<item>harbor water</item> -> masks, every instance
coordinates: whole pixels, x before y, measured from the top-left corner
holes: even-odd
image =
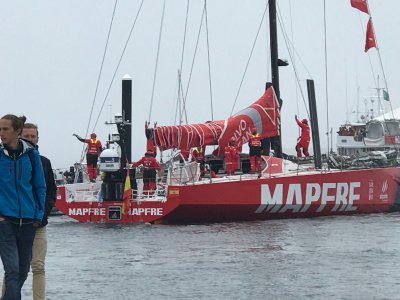
[[[157,225],[143,224],[130,226],[99,224],[80,224],[64,216],[52,217],[48,226],[49,241],[47,262],[47,299],[59,300],[118,299],[400,299],[400,213],[304,219],[276,220],[271,221],[196,225]],[[23,299],[31,299],[31,274],[23,288]]]

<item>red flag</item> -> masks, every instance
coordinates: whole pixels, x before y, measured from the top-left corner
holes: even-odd
[[[366,38],[365,48],[365,52],[366,52],[371,48],[376,47],[376,43],[375,39],[373,26],[372,23],[371,18],[370,18],[367,25]]]
[[[369,14],[368,6],[367,4],[367,0],[351,0],[351,6],[357,9],[358,9],[363,12]]]
[[[132,197],[132,191],[130,181],[129,170],[128,168],[124,188],[123,200],[122,213],[123,215],[127,214],[129,210],[131,197]]]

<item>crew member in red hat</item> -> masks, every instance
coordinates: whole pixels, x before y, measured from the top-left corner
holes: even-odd
[[[78,134],[72,134],[80,141],[88,144],[86,151],[86,157],[88,174],[90,181],[94,182],[96,180],[97,176],[97,166],[98,158],[102,150],[102,146],[101,141],[97,139],[97,135],[93,132],[90,136],[90,139],[84,139],[77,135]]]
[[[256,128],[254,126],[251,130],[252,135],[251,136],[249,140],[249,150],[250,148],[249,155],[250,160],[251,172],[254,173],[261,172],[261,156],[262,152],[261,137]]]
[[[225,170],[227,175],[231,175],[235,172],[233,171],[238,168],[238,159],[239,157],[238,150],[235,146],[235,139],[231,138],[229,142],[228,146],[225,147],[224,155],[225,161]]]
[[[301,122],[297,117],[297,115],[295,115],[295,119],[298,125],[301,129],[301,134],[297,141],[296,147],[297,156],[300,157],[302,156],[301,149],[303,149],[303,154],[304,152],[305,157],[309,157],[309,153],[308,151],[310,140],[310,130],[307,119],[303,119]]]
[[[136,167],[140,165],[143,165],[143,192],[147,194],[148,195],[152,195],[156,189],[156,171],[160,171],[161,167],[154,156],[154,154],[152,150],[147,150],[147,151],[143,157],[138,161],[132,164],[132,168]]]

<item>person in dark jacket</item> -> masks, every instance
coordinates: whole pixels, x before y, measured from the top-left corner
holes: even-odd
[[[36,229],[40,224],[43,217],[45,200],[46,188],[43,169],[38,151],[29,143],[19,138],[26,118],[9,114],[0,118],[0,137],[2,141],[0,145],[0,187],[0,254],[5,273],[5,293],[2,299],[9,300],[21,300],[21,289],[29,273],[32,251],[32,247]]]
[[[54,207],[57,194],[57,188],[55,183],[53,171],[50,160],[44,156],[40,156],[44,172],[46,184],[46,188],[45,209],[41,224],[36,231],[35,240],[34,238],[31,264],[32,274],[32,284],[33,300],[38,300],[45,299],[45,259],[47,251],[47,233],[46,226],[48,223],[48,218],[53,207]],[[37,148],[38,138],[38,128],[35,124],[29,123],[25,123],[22,133],[22,137],[32,143]]]

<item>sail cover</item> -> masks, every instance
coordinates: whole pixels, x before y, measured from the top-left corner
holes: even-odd
[[[199,124],[182,125],[174,126],[161,126],[154,128],[153,137],[154,144],[163,150],[176,148],[182,150],[200,146],[213,145],[219,146],[216,152],[217,155],[222,154],[229,141],[234,138],[238,147],[240,147],[248,141],[251,135],[251,130],[254,126],[263,139],[265,138],[279,135],[279,103],[275,94],[273,87],[269,87],[262,97],[248,107],[244,109],[224,120],[215,121],[211,121]]]

